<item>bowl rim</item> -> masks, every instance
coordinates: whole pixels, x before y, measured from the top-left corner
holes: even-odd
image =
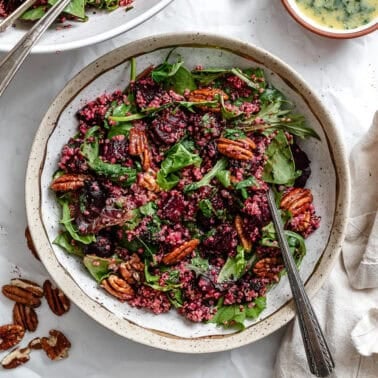
[[[324,30],[313,25],[309,23],[303,18],[301,13],[295,10],[292,6],[289,0],[280,0],[290,15],[295,21],[308,30],[318,35],[334,39],[350,39],[360,37],[368,34],[378,30],[378,19],[376,23],[369,26],[365,28],[360,29],[356,31],[345,32],[341,32],[328,30]]]
[[[119,318],[90,298],[81,290],[70,275],[60,264],[56,258],[45,231],[40,208],[41,193],[40,186],[40,177],[44,162],[46,144],[61,113],[70,101],[87,85],[97,77],[124,62],[133,56],[148,53],[155,50],[172,46],[209,47],[224,49],[264,65],[273,71],[280,69],[280,76],[289,81],[291,85],[307,102],[312,112],[315,113],[326,134],[326,139],[335,168],[337,182],[334,221],[327,245],[305,286],[310,298],[319,290],[335,263],[344,239],[350,199],[350,179],[345,150],[340,136],[329,113],[319,99],[301,77],[283,61],[262,49],[239,40],[208,33],[186,32],[184,33],[169,33],[140,39],[115,49],[92,62],[69,81],[51,104],[39,126],[32,145],[26,173],[25,192],[27,219],[32,237],[42,262],[57,284],[78,307],[99,323],[116,333],[131,340],[160,349],[184,353],[205,353],[222,351],[236,348],[258,340],[270,334],[289,322],[295,315],[293,300],[289,301],[274,313],[252,325],[242,332],[224,335],[208,336],[196,338],[182,338],[154,330],[141,327],[125,319]]]
[[[65,42],[54,44],[42,45],[38,43],[31,49],[31,54],[36,54],[53,53],[73,50],[103,42],[117,36],[130,30],[145,22],[161,11],[175,0],[159,0],[159,2],[143,13],[129,21],[115,28],[80,40],[69,42]],[[0,52],[9,52],[13,46],[0,42]]]

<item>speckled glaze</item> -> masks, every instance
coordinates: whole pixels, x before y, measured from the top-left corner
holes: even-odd
[[[319,35],[322,36],[335,39],[348,39],[360,37],[378,30],[378,18],[374,19],[367,24],[354,29],[349,30],[345,30],[333,29],[319,24],[315,21],[303,14],[297,5],[295,0],[282,0],[283,5],[296,22],[297,22],[301,25],[310,31]]]
[[[339,136],[328,113],[317,97],[299,76],[284,63],[265,51],[239,41],[212,35],[186,33],[165,35],[140,40],[117,49],[105,55],[87,67],[68,83],[51,105],[36,135],[32,148],[26,178],[26,201],[28,220],[32,236],[42,261],[56,282],[73,301],[85,312],[97,321],[118,334],[135,341],[155,347],[176,352],[203,353],[232,349],[255,341],[271,333],[287,323],[295,315],[292,300],[284,300],[282,306],[251,325],[241,333],[202,335],[198,337],[185,337],[173,332],[166,332],[141,325],[116,314],[98,301],[92,299],[76,282],[72,274],[68,273],[57,258],[51,245],[46,224],[42,215],[44,204],[42,200],[44,188],[41,173],[45,166],[46,149],[60,119],[73,99],[80,98],[82,92],[102,74],[108,75],[132,56],[141,56],[156,50],[173,46],[206,48],[216,54],[223,50],[250,60],[252,65],[258,64],[272,72],[299,96],[318,124],[323,134],[324,147],[329,151],[333,176],[332,183],[335,200],[334,209],[330,208],[332,223],[322,250],[317,260],[310,268],[306,288],[310,297],[316,293],[331,270],[340,250],[344,237],[349,201],[349,179],[345,153]]]

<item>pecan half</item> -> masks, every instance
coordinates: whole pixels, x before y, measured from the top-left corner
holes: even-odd
[[[193,239],[191,240],[186,242],[169,253],[165,255],[162,259],[162,262],[166,265],[172,265],[177,263],[181,261],[187,256],[191,254],[197,247],[200,242],[198,239]]]
[[[24,336],[25,332],[25,330],[22,326],[14,324],[10,324],[6,325],[0,326],[0,351],[3,351],[8,349],[12,347],[20,342]]]
[[[246,252],[250,252],[252,249],[252,243],[246,236],[243,227],[243,220],[240,215],[237,215],[235,218],[234,222],[235,228],[236,230],[243,247]]]
[[[58,360],[63,359],[68,357],[68,350],[70,349],[71,345],[70,341],[66,337],[62,332],[53,329],[49,331],[50,337],[43,337],[41,340],[41,344],[42,348],[46,353],[48,357],[52,360]]]
[[[39,307],[41,303],[41,299],[35,296],[31,292],[19,287],[12,285],[4,285],[2,288],[2,292],[4,296],[5,296],[9,299],[15,301],[15,302],[24,304],[31,307]]]
[[[142,153],[140,156],[141,157],[142,165],[143,170],[146,172],[151,168],[151,154],[148,148],[146,148]]]
[[[222,96],[225,101],[229,99],[229,96],[224,92],[220,89],[214,88],[200,88],[202,89],[198,89],[191,91],[188,97],[188,101],[191,102],[205,102],[212,101],[216,100],[218,96]],[[205,106],[199,106],[199,108],[205,111],[214,112],[220,112],[221,108],[219,104],[213,107],[203,105]]]
[[[218,151],[222,154],[230,158],[238,160],[248,160],[252,159],[254,155],[253,156],[252,150],[256,148],[255,143],[251,139],[247,138],[236,140],[227,139],[222,137],[217,140]]]
[[[281,200],[280,205],[281,208],[290,212],[294,216],[305,213],[312,203],[313,199],[312,193],[309,189],[297,188],[292,188],[284,194]]]
[[[90,176],[82,174],[65,174],[53,180],[53,181],[50,186],[51,189],[56,192],[60,192],[73,191],[79,189],[83,187],[86,180],[87,180],[91,177]]]
[[[35,331],[38,325],[38,318],[36,313],[34,309],[30,307],[20,303],[15,303],[15,304],[13,308],[13,320],[14,324],[17,324],[21,326],[27,330],[31,332]]]
[[[101,282],[101,286],[111,295],[117,298],[121,301],[129,300],[134,297],[135,293],[133,289],[124,279],[119,277],[115,275],[111,275],[106,279]]]
[[[33,350],[38,350],[42,349],[41,337],[36,337],[29,342],[28,347],[29,348]]]
[[[25,232],[25,237],[27,242],[27,246],[28,248],[36,259],[39,260],[40,260],[39,256],[37,252],[32,239],[31,236],[29,228],[30,227],[26,227]]]
[[[35,296],[39,298],[43,297],[44,293],[43,289],[36,283],[32,281],[24,279],[18,278],[13,278],[15,279],[11,279],[11,285],[12,285],[25,290],[31,293]]]
[[[150,191],[157,193],[161,191],[161,190],[160,186],[156,183],[155,175],[150,171],[142,174],[138,175],[138,185]]]
[[[145,131],[137,129],[135,127],[130,130],[129,135],[129,154],[132,155],[139,155],[143,153],[148,147],[146,134]]]
[[[54,288],[49,280],[46,280],[43,285],[47,302],[51,310],[55,315],[60,316],[64,314],[69,311],[70,307],[70,301],[65,295],[59,288]]]
[[[278,282],[279,278],[278,274],[283,268],[283,264],[281,259],[276,257],[268,257],[260,260],[255,264],[253,268],[253,272],[257,277],[269,279],[271,281]]]
[[[119,272],[123,279],[129,284],[135,284],[136,282],[140,282],[144,269],[144,264],[140,259],[138,255],[134,254],[133,254],[129,260],[120,264],[119,268]]]
[[[13,350],[7,355],[2,359],[1,364],[4,369],[12,369],[17,367],[29,361],[30,357],[30,352],[32,351],[28,348],[17,348]]]

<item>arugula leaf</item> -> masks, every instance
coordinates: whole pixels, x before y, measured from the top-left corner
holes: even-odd
[[[168,61],[166,60],[152,71],[151,74],[152,79],[157,83],[163,82],[165,80],[169,77],[173,76],[177,73],[181,66],[183,66],[184,62],[179,58],[177,62],[172,64],[168,63]]]
[[[53,244],[55,244],[61,247],[67,251],[70,254],[82,257],[85,255],[81,246],[77,244],[73,245],[71,242],[72,240],[69,233],[67,232],[63,232],[57,236],[53,242]]]
[[[221,170],[216,173],[216,177],[221,184],[226,188],[229,188],[231,185],[231,176],[230,171],[226,170]]]
[[[289,186],[293,184],[297,176],[296,173],[294,161],[290,147],[284,132],[280,130],[270,143],[265,152],[267,159],[264,168],[262,179],[266,182],[274,184],[284,184]]]
[[[266,297],[259,297],[254,300],[254,307],[248,307],[248,304],[243,304],[243,310],[240,304],[228,305],[223,305],[223,298],[219,301],[217,307],[217,311],[214,316],[210,319],[209,323],[215,323],[224,327],[229,328],[235,328],[240,331],[245,328],[244,323],[245,319],[253,319],[257,318],[266,307]]]
[[[235,257],[228,257],[218,276],[217,281],[218,283],[222,283],[229,280],[237,281],[243,274],[245,270],[246,265],[246,261],[244,255],[245,251],[243,247],[239,246],[237,248],[237,253]]]
[[[96,237],[92,234],[84,235],[79,234],[75,226],[73,225],[68,202],[62,199],[59,199],[59,203],[61,204],[62,208],[62,217],[60,221],[60,222],[65,228],[71,237],[75,240],[80,242],[84,244],[89,244],[96,241]]]
[[[225,158],[221,158],[213,167],[208,173],[206,173],[200,181],[186,185],[184,188],[184,193],[191,191],[196,190],[203,186],[209,185],[211,180],[216,176],[218,172],[223,171],[227,166],[227,159]]]
[[[165,159],[161,164],[160,169],[157,174],[157,182],[160,187],[165,190],[169,190],[176,186],[180,180],[179,176],[175,175],[174,173],[188,166],[192,165],[199,166],[203,160],[196,154],[194,154],[187,150],[182,143],[176,143],[168,152]]]
[[[118,264],[122,262],[122,260],[118,258],[102,258],[95,255],[86,255],[83,259],[83,263],[89,272],[95,279],[99,283],[104,279],[108,277],[110,273],[109,264]]]

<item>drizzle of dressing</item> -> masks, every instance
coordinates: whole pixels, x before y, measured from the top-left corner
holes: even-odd
[[[359,27],[368,23],[374,19],[378,19],[378,0],[295,0],[296,3],[300,11],[305,15],[320,25],[335,29],[347,30]]]

